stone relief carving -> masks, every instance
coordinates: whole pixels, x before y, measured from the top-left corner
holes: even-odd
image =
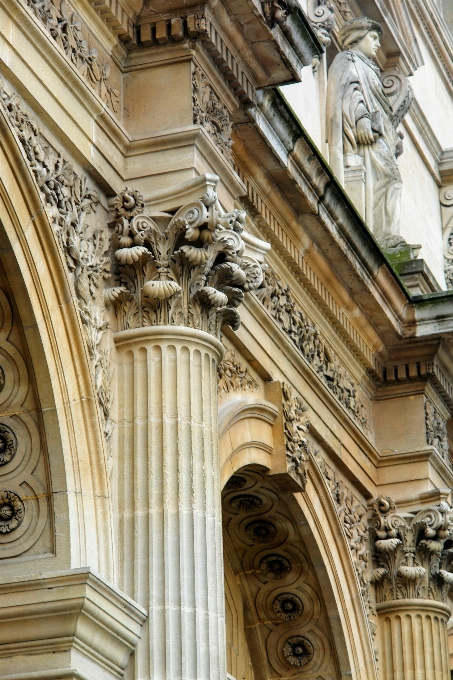
[[[20,526],[24,518],[24,505],[18,495],[11,491],[5,490],[0,491],[0,533],[4,534],[12,532]]]
[[[408,79],[396,66],[382,71],[381,80],[384,92],[391,103],[393,114],[393,125],[396,129],[400,124],[408,112],[414,99],[414,94],[412,88]]]
[[[258,496],[247,494],[235,496],[230,500],[230,504],[233,509],[239,512],[247,513],[251,513],[260,509],[262,505],[262,500]]]
[[[389,497],[381,496],[373,502],[373,518],[371,524],[373,540],[375,568],[373,572],[377,603],[403,599],[424,599],[435,600],[447,603],[448,593],[453,581],[453,550],[449,547],[453,536],[453,508],[445,502],[418,512],[398,514],[395,502]]]
[[[292,10],[292,3],[288,0],[262,0],[261,4],[266,22],[270,28],[283,25],[286,21],[288,16]]]
[[[235,476],[244,480],[241,492],[261,498],[262,504],[246,515],[232,506],[231,499],[238,495],[236,489],[230,490],[225,487],[223,494],[225,548],[227,557],[244,593],[244,609],[249,619],[254,621],[257,641],[264,653],[260,657],[260,671],[264,677],[288,677],[301,672],[311,678],[334,677],[336,672],[335,663],[330,647],[329,624],[325,617],[325,609],[322,605],[322,596],[307,549],[299,532],[298,521],[292,514],[283,497],[273,486],[271,478],[252,468],[244,468]],[[250,526],[256,527],[257,534],[266,537],[266,542],[251,541]]]
[[[269,554],[262,559],[259,566],[264,575],[279,580],[283,578],[291,572],[291,564],[289,560],[280,554]]]
[[[382,27],[376,22],[365,17],[349,19],[339,30],[337,36],[342,50],[335,58],[329,71],[327,98],[327,123],[330,165],[339,181],[345,186],[357,208],[383,248],[394,248],[405,242],[400,233],[400,218],[402,183],[396,159],[402,152],[401,138],[396,129],[411,104],[410,96],[400,103],[396,118],[387,95],[396,84],[395,71],[390,77],[394,79],[381,82],[380,71],[374,61],[382,34]]]
[[[443,241],[444,269],[447,289],[453,290],[453,184],[440,189],[440,197],[443,231]]]
[[[288,472],[296,477],[304,491],[308,480],[307,474],[308,468],[309,454],[311,450],[310,444],[304,435],[307,433],[310,425],[309,420],[303,415],[309,410],[299,397],[293,394],[291,388],[286,383],[282,383],[283,408],[285,441]]]
[[[307,665],[312,659],[314,655],[314,649],[312,644],[307,638],[300,636],[292,636],[285,641],[283,648],[283,653],[285,657],[291,665],[301,667]]]
[[[104,418],[104,432],[108,443],[112,432],[111,410],[112,396],[110,385],[111,376],[108,351],[101,348],[101,342],[106,326],[103,312],[102,293],[103,281],[109,277],[110,261],[106,255],[109,243],[102,230],[88,226],[86,222],[87,215],[95,212],[100,202],[99,195],[88,183],[85,177],[81,177],[76,174],[71,163],[64,158],[62,154],[48,145],[40,133],[38,125],[25,109],[16,93],[7,94],[4,82],[0,82],[0,102],[25,152],[30,169],[34,176],[50,221],[56,234],[74,283],[80,316],[83,324],[95,385],[102,414]]]
[[[241,304],[245,292],[253,290],[262,284],[263,276],[261,267],[255,259],[243,255],[244,245],[240,235],[245,221],[245,212],[237,210],[224,214],[213,190],[209,189],[202,199],[181,207],[174,215],[160,213],[155,216],[144,215],[137,203],[137,195],[127,188],[115,202],[117,217],[112,241],[117,265],[117,277],[121,285],[105,290],[106,305],[114,308],[118,330],[151,325],[178,325],[201,329],[219,337],[223,324],[237,329],[241,320],[236,308]]]
[[[97,49],[89,46],[89,42],[85,37],[80,18],[66,0],[25,0],[26,4],[37,18],[39,19],[51,36],[63,51],[68,59],[107,105],[116,113],[119,107],[119,91],[109,85],[110,67],[109,62],[101,63]]]
[[[245,530],[247,535],[253,543],[267,544],[272,543],[275,539],[277,534],[277,530],[275,526],[265,520],[257,520],[247,525]]]
[[[234,350],[228,349],[225,353],[224,357],[218,366],[218,394],[228,393],[232,391],[240,390],[247,391],[255,391],[259,389],[259,384],[250,372],[248,368],[241,363],[237,358]]]
[[[6,465],[8,463],[13,459],[16,453],[17,449],[17,439],[12,429],[6,425],[0,423],[0,466]]]
[[[350,3],[346,0],[333,0],[336,7],[340,15],[345,22],[350,20],[354,18],[354,14],[351,9]]]
[[[273,610],[280,619],[287,621],[295,620],[301,617],[303,610],[303,604],[299,597],[291,593],[283,593],[275,597],[273,604]]]
[[[426,435],[427,443],[435,447],[442,458],[449,467],[452,468],[452,462],[450,456],[447,434],[446,422],[443,418],[430,399],[425,397],[425,415]]]
[[[308,0],[307,15],[314,30],[318,38],[323,45],[327,48],[331,43],[331,39],[330,34],[335,25],[334,4],[329,0]]]
[[[195,65],[193,68],[192,79],[193,105],[193,120],[194,124],[201,125],[207,132],[213,140],[217,147],[226,158],[231,162],[231,151],[232,141],[230,137],[232,126],[228,110],[221,102],[221,100],[214,90],[209,79],[201,68]]]
[[[307,317],[293,298],[290,288],[279,279],[269,268],[264,274],[264,280],[262,286],[255,291],[256,296],[268,312],[275,320],[280,328],[289,338],[307,362],[346,410],[365,432],[371,431],[366,409],[359,397],[357,387],[346,368],[340,362],[336,354],[327,344],[315,324]]]
[[[367,519],[367,507],[349,490],[338,476],[335,470],[328,464],[319,451],[315,450],[311,455],[325,479],[333,500],[345,537],[350,549],[352,560],[359,584],[362,600],[368,621],[370,637],[374,645],[375,655],[377,655],[377,646],[376,635],[377,627],[375,606],[372,600],[370,584],[371,578],[371,563],[369,530]]]

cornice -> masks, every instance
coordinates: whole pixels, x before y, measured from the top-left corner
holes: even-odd
[[[238,156],[247,154],[258,157],[264,176],[267,171],[272,178],[273,191],[281,196],[299,218],[307,235],[325,255],[337,277],[345,284],[351,296],[366,313],[376,331],[388,346],[392,346],[399,338],[422,337],[428,338],[439,333],[450,333],[453,329],[453,296],[450,291],[411,297],[352,204],[319,151],[277,89],[259,93],[257,113],[253,115],[253,123],[237,125],[235,130],[237,143],[234,149]]]

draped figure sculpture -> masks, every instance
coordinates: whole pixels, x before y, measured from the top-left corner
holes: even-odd
[[[338,30],[338,40],[343,51],[336,56],[329,70],[327,97],[327,135],[330,157],[330,164],[337,178],[346,189],[370,229],[383,248],[394,248],[405,241],[400,235],[400,213],[402,182],[396,160],[402,151],[401,139],[395,128],[392,107],[383,89],[379,69],[373,60],[380,45],[382,29],[379,23],[364,17],[349,20]]]

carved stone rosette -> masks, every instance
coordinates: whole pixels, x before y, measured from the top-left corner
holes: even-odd
[[[453,582],[452,560],[453,552],[451,545],[453,538],[453,508],[444,502],[434,507],[424,509],[413,515],[403,515],[398,513],[394,501],[387,496],[381,496],[372,503],[374,512],[371,527],[373,537],[375,566],[372,577],[376,587],[377,604],[395,600],[410,599],[436,600],[446,604],[449,589]]]
[[[234,330],[239,326],[240,318],[237,309],[246,293],[262,285],[263,275],[260,264],[252,258],[244,255],[244,245],[241,234],[245,220],[245,212],[237,210],[224,214],[213,191],[209,189],[203,198],[183,206],[174,214],[160,213],[148,216],[143,214],[143,200],[137,193],[127,188],[114,200],[117,216],[114,233],[112,238],[120,285],[105,291],[106,304],[114,308],[118,330],[150,326],[175,325],[198,329],[219,337],[222,325],[230,325]]]

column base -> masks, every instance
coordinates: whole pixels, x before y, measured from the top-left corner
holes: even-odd
[[[141,627],[146,618],[146,613],[141,607],[88,568],[83,568],[70,571],[47,573],[14,579],[0,585],[0,680],[112,680],[123,677],[129,658],[139,639]]]

